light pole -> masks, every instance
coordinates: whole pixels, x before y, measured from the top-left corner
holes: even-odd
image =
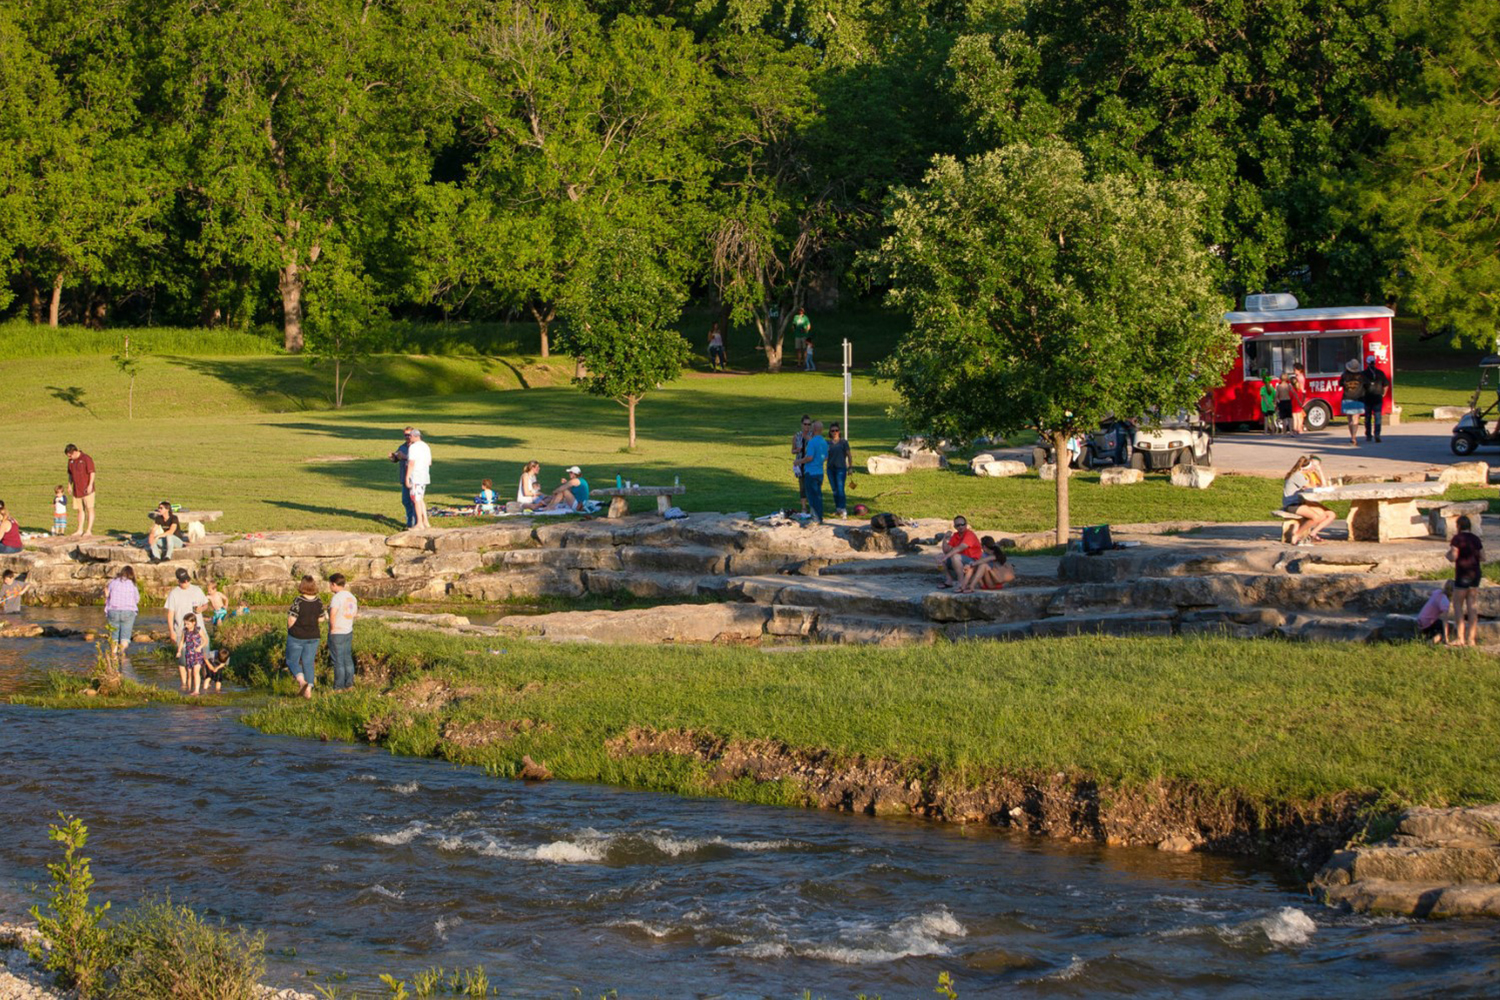
[[[849,441],[849,402],[852,390],[852,379],[851,375],[852,359],[852,344],[845,338],[842,342],[843,394],[843,437],[844,441]]]

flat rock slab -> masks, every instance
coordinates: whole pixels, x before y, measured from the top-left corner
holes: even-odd
[[[453,528],[410,529],[387,537],[384,542],[388,547],[396,549],[415,549],[436,552],[520,548],[536,544],[533,521],[524,518],[502,523],[466,526]]]
[[[923,601],[933,588],[931,580],[915,582],[906,578],[854,577],[847,576],[807,577],[775,576],[737,577],[728,582],[729,591],[760,605],[786,605],[805,606],[862,617],[877,616],[924,620]]]
[[[1327,904],[1366,914],[1410,916],[1440,919],[1486,917],[1500,917],[1500,885],[1393,882],[1373,879],[1340,886],[1319,887],[1318,894]]]
[[[387,536],[353,532],[325,531],[297,531],[293,532],[269,532],[224,543],[222,547],[224,556],[265,557],[277,556],[327,558],[347,556],[358,557],[379,557],[385,555]]]
[[[772,614],[769,608],[745,604],[710,604],[706,605],[684,605],[617,611],[566,612],[533,616],[512,615],[500,619],[497,625],[554,641],[639,644],[739,642],[758,640],[763,634]]]

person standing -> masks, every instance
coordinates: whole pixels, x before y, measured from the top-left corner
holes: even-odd
[[[794,477],[798,479],[802,513],[808,513],[808,504],[805,484],[802,480],[802,465],[801,461],[805,455],[805,443],[810,434],[812,421],[810,415],[804,414],[801,419],[801,428],[794,436],[792,440],[792,448],[793,462],[792,469]]]
[[[1294,365],[1291,379],[1292,431],[1293,435],[1299,435],[1303,432],[1307,391],[1307,381],[1304,364],[1299,362]]]
[[[722,371],[727,369],[727,364],[720,324],[716,321],[712,326],[708,340],[708,354],[712,370]]]
[[[74,535],[81,538],[91,537],[95,514],[95,464],[91,457],[79,450],[75,444],[69,443],[65,448],[65,454],[68,460],[67,471],[72,490],[74,509],[79,512],[79,523]]]
[[[821,525],[823,521],[824,508],[822,494],[822,483],[825,463],[829,453],[829,444],[822,436],[823,425],[815,420],[811,425],[811,432],[809,437],[805,439],[801,479],[805,489],[805,496],[815,523]]]
[[[814,341],[810,334],[804,339],[805,371],[810,372],[816,372],[816,367],[814,357]]]
[[[1365,380],[1364,411],[1364,437],[1366,441],[1372,440],[1373,427],[1373,441],[1381,442],[1382,412],[1385,398],[1390,388],[1390,380],[1378,366],[1376,356],[1372,354],[1365,357],[1365,367],[1363,374]]]
[[[804,308],[798,307],[791,321],[794,329],[794,344],[798,352],[798,364],[805,366],[807,341],[812,328],[811,320],[807,315]]]
[[[1358,358],[1350,358],[1346,364],[1345,370],[1340,377],[1342,392],[1341,414],[1347,417],[1349,437],[1352,445],[1357,445],[1356,425],[1365,412],[1364,400],[1367,390],[1365,376]]]
[[[346,588],[346,579],[343,574],[335,573],[329,579],[332,594],[328,608],[329,633],[328,638],[329,653],[333,668],[333,690],[351,689],[354,684],[355,666],[352,649],[352,632],[358,612],[358,604],[356,596]]]
[[[829,485],[832,493],[836,516],[842,518],[846,516],[846,503],[845,486],[852,461],[849,443],[843,437],[841,423],[835,422],[830,425],[830,438],[827,471]]]
[[[416,514],[407,482],[407,470],[409,450],[413,428],[407,425],[403,433],[403,443],[389,455],[390,460],[398,466],[398,480],[401,485],[403,505],[406,517],[406,527],[410,529],[416,526]]]
[[[1263,430],[1265,434],[1276,434],[1276,396],[1275,381],[1266,371],[1261,372],[1261,383],[1259,391],[1260,407],[1263,419]]]
[[[1278,433],[1285,434],[1291,432],[1293,428],[1292,376],[1285,376],[1278,379],[1275,383],[1275,395],[1278,429]]]
[[[325,615],[325,608],[319,596],[316,583],[310,575],[304,575],[299,584],[299,591],[288,610],[288,629],[286,641],[286,660],[288,669],[299,684],[299,694],[304,698],[311,698],[315,680],[314,674],[316,657],[321,638],[320,623]]]
[[[431,481],[432,454],[428,445],[423,441],[420,429],[412,428],[409,432],[406,473],[406,483],[415,514],[415,527],[424,528],[430,527],[425,497],[425,492]]]
[[[1454,566],[1452,610],[1456,646],[1475,645],[1477,637],[1477,591],[1482,581],[1482,541],[1472,533],[1472,522],[1466,514],[1456,518],[1456,530],[1445,556]]]
[[[23,550],[20,525],[9,513],[3,501],[0,501],[0,553],[7,554],[17,554]]]
[[[108,628],[115,651],[120,658],[124,659],[133,635],[133,627],[139,611],[139,593],[133,568],[125,564],[107,585],[104,611]]]
[[[174,574],[178,585],[167,595],[164,606],[169,627],[171,641],[178,650],[180,682],[182,693],[190,692],[190,677],[182,658],[184,635],[183,619],[189,614],[201,615],[209,605],[209,601],[201,588],[190,582],[190,573],[184,568],[178,568]],[[210,651],[205,636],[203,653],[206,657]]]

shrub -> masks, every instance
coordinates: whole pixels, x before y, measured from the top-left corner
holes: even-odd
[[[190,908],[166,902],[147,901],[134,908],[116,929],[120,959],[117,969],[117,981],[110,994],[112,1000],[160,1000],[166,996],[178,1000],[251,1000],[258,995],[258,981],[263,972],[264,937],[206,922]]]
[[[89,891],[94,882],[88,857],[78,855],[88,840],[87,828],[78,818],[60,815],[64,825],[50,825],[48,839],[64,844],[63,861],[46,865],[52,881],[49,913],[33,905],[30,912],[49,948],[44,950],[38,941],[29,947],[33,958],[56,973],[61,986],[75,989],[82,1000],[100,994],[104,972],[110,967],[112,954],[110,935],[102,922],[110,903],[90,908]]]

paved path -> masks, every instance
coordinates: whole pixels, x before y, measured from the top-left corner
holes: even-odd
[[[1366,443],[1360,430],[1358,446],[1350,444],[1345,426],[1299,435],[1268,436],[1258,433],[1219,434],[1213,444],[1215,469],[1219,472],[1282,478],[1299,455],[1310,453],[1321,455],[1325,469],[1332,475],[1374,474],[1389,478],[1399,475],[1438,470],[1442,467],[1463,460],[1453,455],[1449,447],[1452,423],[1425,421],[1384,428],[1381,443]],[[1481,449],[1469,459],[1500,465],[1500,449]]]

